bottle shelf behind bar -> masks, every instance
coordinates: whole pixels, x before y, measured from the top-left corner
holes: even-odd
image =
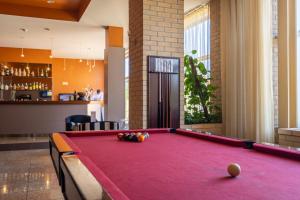
[[[31,76],[15,76],[7,75],[9,76],[3,75],[5,76],[1,75],[0,76],[0,77],[7,78],[20,79],[24,79],[22,78],[27,79],[52,79],[52,77],[43,77],[33,76],[35,77]]]
[[[13,100],[19,96],[21,96],[27,92],[30,92],[30,95],[33,96],[38,97],[41,91],[52,91],[52,65],[45,63],[31,63],[9,62],[0,62],[0,100]]]

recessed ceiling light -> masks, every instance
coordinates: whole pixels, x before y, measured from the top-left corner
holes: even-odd
[[[49,4],[51,4],[55,3],[55,0],[47,0],[48,5]]]
[[[20,28],[20,30],[24,32],[28,32],[28,29],[24,28]]]

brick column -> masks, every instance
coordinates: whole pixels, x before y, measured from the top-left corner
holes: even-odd
[[[216,86],[217,88],[215,95],[217,98],[216,103],[217,103],[221,106],[222,101],[221,100],[221,89],[222,91],[221,84],[221,41],[220,36],[221,38],[220,27],[220,0],[211,0],[210,3],[210,18],[211,28],[210,32],[211,32],[210,42],[211,46],[210,48],[211,70],[212,84]]]
[[[129,123],[130,129],[139,128],[147,128],[147,55],[179,57],[181,61],[180,88],[180,124],[184,125],[184,114],[183,107],[184,101],[183,96],[184,92],[183,87],[184,76],[183,71],[183,66],[184,46],[183,42],[184,38],[184,0],[129,0],[129,52],[130,68],[129,97],[130,101],[129,108]]]

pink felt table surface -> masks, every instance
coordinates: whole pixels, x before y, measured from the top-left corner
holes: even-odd
[[[99,176],[99,171],[106,176],[108,181],[102,184],[111,194],[113,198],[118,199],[146,200],[175,199],[186,200],[203,199],[207,200],[214,199],[230,200],[235,199],[260,199],[264,200],[285,199],[300,199],[300,162],[293,160],[239,147],[226,145],[207,140],[170,133],[151,134],[151,137],[142,143],[134,143],[122,141],[118,141],[116,135],[104,136],[70,137],[70,141],[74,144],[82,151],[79,154],[89,159],[83,159],[83,161],[100,183],[104,178]],[[240,164],[242,171],[240,176],[236,178],[229,178],[226,170],[228,165],[233,162]],[[116,194],[111,187],[116,187],[121,195]]]

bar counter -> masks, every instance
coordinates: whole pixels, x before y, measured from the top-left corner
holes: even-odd
[[[96,112],[97,119],[100,120],[100,110],[102,110],[101,103],[97,101],[31,101],[0,101],[0,135],[15,134],[48,134],[54,132],[61,131],[65,131],[65,118],[72,115],[90,115],[92,111]]]

